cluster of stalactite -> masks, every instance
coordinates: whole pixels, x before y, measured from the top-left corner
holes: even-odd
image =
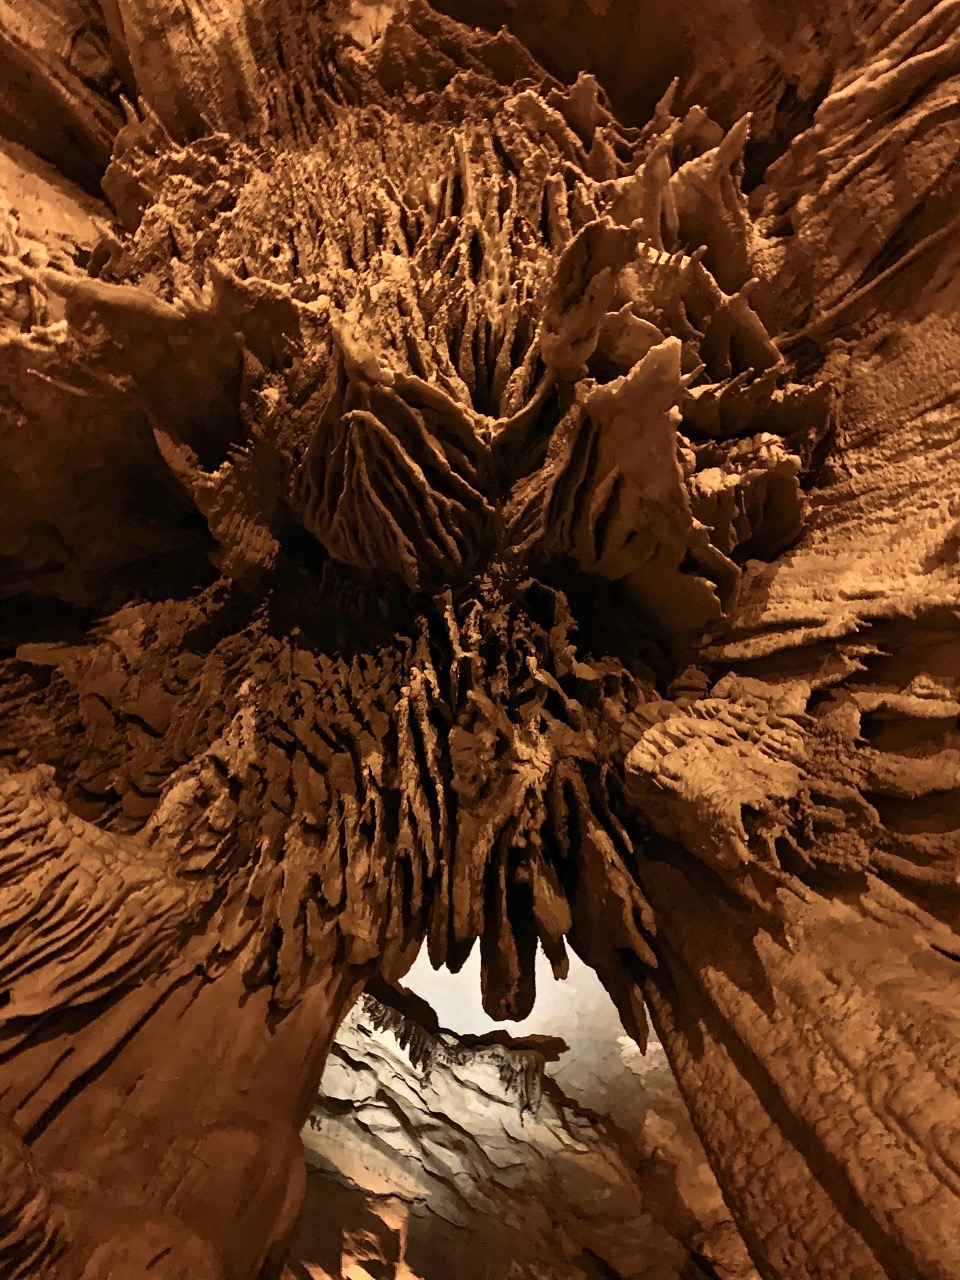
[[[323,1035],[372,973],[401,977],[424,939],[434,962],[458,968],[479,940],[485,1007],[503,1018],[530,1010],[537,945],[563,975],[567,941],[595,966],[638,1040],[649,1003],[731,1207],[764,1274],[861,1275],[955,1276],[955,1191],[942,1145],[958,1126],[953,1017],[942,1005],[956,955],[957,584],[954,294],[957,22],[950,6],[884,6],[808,129],[749,202],[743,191],[750,119],[717,124],[673,86],[641,129],[620,125],[591,75],[561,85],[511,36],[476,33],[409,0],[366,49],[298,0],[257,3],[112,0],[91,26],[72,0],[46,0],[30,21],[0,0],[0,50],[29,108],[0,83],[0,125],[90,187],[99,176],[110,207],[7,155],[45,197],[0,208],[0,459],[5,475],[0,679],[2,1099],[19,1129],[0,1132],[1,1211],[14,1223],[0,1254],[14,1276],[49,1276],[66,1248],[77,1276],[98,1280],[126,1244],[75,1244],[94,1173],[69,1173],[87,1088],[155,1124],[140,1153],[145,1188],[174,1111],[163,1072],[141,1089],[151,1025],[173,1042],[175,991],[227,1039],[241,1021],[246,1065],[268,1062],[285,1024],[305,1062],[310,992],[330,995]],[[168,1270],[201,1256],[248,1280],[278,1241],[286,1194],[262,1177],[247,1186],[247,1231],[188,1237]],[[205,1026],[175,1043],[182,1071],[207,1070],[202,1132],[232,1133],[240,1085],[214,1072]],[[872,1101],[858,1129],[859,1057],[925,1089]],[[186,1137],[174,1222],[181,1222],[202,1159]],[[909,136],[927,203],[914,209],[899,141]],[[52,34],[76,21],[84,33],[64,62]],[[862,237],[862,209],[879,190],[878,234]],[[42,1165],[66,1169],[53,1195]]]
[[[360,66],[339,71],[322,103],[274,120],[258,145],[221,134],[176,144],[154,115],[122,129],[104,183],[126,232],[100,243],[88,273],[23,268],[34,310],[17,320],[22,348],[42,347],[47,366],[88,369],[148,425],[159,457],[205,517],[221,582],[184,601],[130,604],[77,647],[22,647],[17,661],[54,674],[35,678],[26,704],[38,725],[25,737],[69,779],[67,799],[100,825],[179,848],[178,874],[207,880],[222,951],[246,943],[254,903],[263,943],[257,954],[281,1004],[297,998],[322,921],[336,922],[347,962],[365,964],[426,927],[433,961],[458,966],[481,938],[485,1004],[498,1015],[524,1016],[533,1002],[533,958],[538,937],[560,973],[582,870],[593,858],[619,904],[615,945],[648,961],[649,914],[631,868],[634,841],[618,814],[616,713],[656,695],[650,674],[575,648],[575,624],[556,576],[564,567],[622,585],[637,610],[632,625],[682,643],[717,621],[736,589],[738,549],[771,556],[795,536],[804,518],[801,480],[827,429],[829,398],[822,387],[795,384],[750,300],[753,227],[738,186],[747,122],[725,133],[696,107],[676,117],[667,98],[645,130],[621,129],[588,76],[565,90],[529,63],[502,84],[482,60],[452,81],[422,29],[437,21],[415,5]],[[416,45],[423,92],[411,106],[394,92],[395,61]],[[382,595],[380,637],[365,645],[352,598],[373,589]],[[324,613],[356,637],[345,657]]]

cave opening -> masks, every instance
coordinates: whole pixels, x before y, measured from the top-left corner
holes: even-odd
[[[693,1280],[752,1274],[747,1254],[726,1209],[661,1046],[654,1038],[642,1056],[595,973],[572,955],[569,976],[559,981],[542,953],[537,962],[538,998],[533,1011],[520,1022],[493,1021],[480,1004],[480,962],[476,951],[457,974],[432,968],[424,952],[398,987],[375,980],[343,1026],[331,1053],[315,1106],[302,1132],[307,1170],[307,1192],[288,1260],[297,1280],[440,1280],[453,1273],[465,1280],[526,1267],[579,1280],[607,1280],[651,1269]]]

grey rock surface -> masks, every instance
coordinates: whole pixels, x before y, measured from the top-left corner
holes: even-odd
[[[658,1043],[653,1043],[644,1059],[629,1039],[581,1039],[572,1049],[556,1037],[463,1036],[429,1030],[367,996],[343,1024],[324,1074],[322,1094],[303,1132],[309,1188],[293,1253],[297,1275],[342,1280],[527,1280],[691,1280],[698,1276],[744,1277],[753,1274],[692,1129]],[[579,1103],[565,1088],[608,1103],[615,1121]]]

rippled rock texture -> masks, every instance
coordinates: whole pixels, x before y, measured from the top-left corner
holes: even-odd
[[[768,7],[744,3],[738,42],[715,38],[729,5],[704,7],[695,69],[626,125],[591,74],[556,81],[511,33],[483,34],[414,1],[347,12],[283,0],[44,0],[28,10],[1,0],[0,463],[4,659],[0,668],[1,1269],[13,1278],[250,1280],[277,1275],[304,1188],[297,1140],[337,1024],[372,975],[401,978],[424,940],[434,963],[457,969],[479,941],[485,1009],[517,1019],[532,1007],[537,946],[563,976],[568,945],[595,968],[640,1044],[648,1007],[729,1206],[763,1277],[960,1277],[958,1026],[960,339],[957,317],[960,12],[954,3],[845,4],[840,20],[801,9],[778,61]],[[753,120],[730,109],[757,58],[764,95]],[[550,51],[550,7],[528,40]]]

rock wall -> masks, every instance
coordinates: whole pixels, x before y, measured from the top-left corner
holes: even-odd
[[[538,945],[562,976],[570,947],[597,970],[631,1036],[643,1043],[648,1009],[725,1198],[763,1280],[956,1280],[960,1275],[958,932],[960,341],[957,303],[960,10],[952,0],[852,0],[838,7],[706,4],[666,28],[647,6],[570,6],[515,8],[516,35],[477,32],[415,0],[389,13],[290,0],[0,0],[0,129],[7,196],[0,214],[0,600],[0,1270],[15,1280],[273,1280],[304,1190],[298,1139],[338,1023],[374,974],[400,979],[421,947],[455,971],[479,944],[484,1007],[504,1019],[532,1008]],[[630,120],[619,119],[584,59],[608,79]]]
[[[647,1070],[629,1069],[631,1113],[622,1108],[617,1123],[582,1107],[555,1084],[554,1072],[565,1055],[563,1042],[506,1040],[433,1033],[366,996],[344,1022],[326,1067],[320,1097],[303,1132],[308,1168],[306,1201],[291,1252],[291,1268],[335,1277],[368,1274],[396,1280],[438,1280],[453,1273],[464,1280],[638,1278],[662,1280],[756,1276],[727,1215],[718,1214],[707,1169],[673,1086],[662,1079],[665,1066],[654,1048]],[[683,1188],[674,1200],[667,1188]]]

